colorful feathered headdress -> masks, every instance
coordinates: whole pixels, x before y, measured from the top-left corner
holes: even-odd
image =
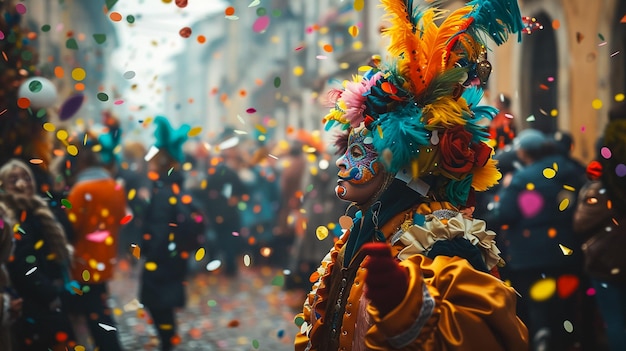
[[[165,149],[173,158],[179,162],[184,162],[183,144],[187,141],[189,132],[191,128],[189,125],[183,124],[179,129],[174,129],[167,118],[162,116],[156,116],[154,120],[156,127],[154,136],[156,140],[154,146],[158,149]]]
[[[328,94],[334,106],[323,120],[327,130],[338,125],[347,130],[364,125],[370,132],[379,157],[390,173],[403,174],[405,180],[425,181],[432,191],[456,205],[464,206],[471,190],[482,191],[496,184],[501,176],[491,155],[493,150],[485,143],[488,138],[487,126],[498,110],[490,106],[479,106],[483,93],[482,87],[490,75],[491,66],[486,57],[487,50],[486,39],[490,38],[498,45],[503,44],[511,33],[517,33],[520,41],[523,24],[517,3],[513,0],[473,0],[452,12],[440,8],[440,1],[430,1],[418,4],[411,0],[381,0],[391,25],[383,34],[390,38],[387,56],[382,63],[344,83],[342,89],[334,89]]]

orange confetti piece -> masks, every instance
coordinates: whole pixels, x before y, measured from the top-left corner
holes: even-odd
[[[235,8],[231,6],[230,6],[225,9],[225,15],[227,16],[231,16],[235,14]]]
[[[117,22],[121,21],[122,19],[122,15],[120,13],[116,12],[111,12],[109,16],[112,21]]]
[[[554,30],[558,30],[560,27],[560,21],[557,19],[555,19],[554,21],[553,19],[552,26]]]
[[[626,15],[624,15],[620,21],[620,23],[626,23]]]
[[[186,194],[181,197],[181,202],[184,204],[190,204],[192,201],[192,196]]]
[[[64,74],[64,69],[62,67],[58,66],[54,68],[54,73],[57,78],[63,78]]]
[[[141,250],[139,246],[135,245],[133,247],[132,254],[136,259],[140,259],[140,254]]]
[[[231,320],[228,324],[227,326],[230,328],[238,327],[240,324],[241,323],[237,320]]]
[[[549,90],[549,87],[548,86],[544,84],[540,84],[540,85],[539,87],[543,90]]]
[[[17,100],[17,106],[23,109],[27,109],[30,105],[30,101],[29,99],[25,97],[22,97]]]
[[[198,35],[197,40],[198,43],[203,44],[206,42],[206,37],[203,35]]]
[[[36,159],[31,159],[29,162],[32,164],[36,164],[36,165],[44,163],[43,162],[43,160],[39,159],[34,158]]]
[[[329,53],[334,51],[333,50],[333,49],[332,45],[328,44],[326,44],[323,46],[323,50]]]

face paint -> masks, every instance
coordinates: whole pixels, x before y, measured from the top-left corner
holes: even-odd
[[[353,130],[350,134],[348,140],[348,146],[344,155],[337,160],[337,165],[341,167],[338,176],[341,180],[347,181],[353,184],[365,184],[374,178],[382,168],[378,158],[378,154],[374,148],[373,144],[373,140],[367,129],[363,128],[358,130]]]

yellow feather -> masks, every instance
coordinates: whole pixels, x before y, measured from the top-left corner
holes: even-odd
[[[450,128],[459,125],[465,125],[466,121],[463,117],[463,111],[470,111],[464,99],[455,100],[449,96],[445,96],[439,98],[432,103],[424,106],[422,113],[425,120],[426,128],[430,130],[436,129],[438,127]]]
[[[471,186],[477,191],[485,191],[490,188],[497,184],[502,177],[502,175],[496,167],[497,161],[491,158],[490,158],[484,167],[475,167],[473,170],[473,175],[472,182]]]

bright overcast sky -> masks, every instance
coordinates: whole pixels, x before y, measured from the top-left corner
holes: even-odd
[[[119,0],[111,10],[122,14],[123,20],[115,25],[118,32],[119,48],[112,54],[112,64],[120,75],[130,71],[135,72],[135,77],[131,81],[144,87],[143,93],[139,94],[127,91],[123,93],[126,100],[132,105],[154,103],[154,95],[146,92],[146,83],[155,82],[151,90],[166,88],[164,82],[154,79],[155,76],[162,77],[174,69],[171,58],[183,50],[186,39],[182,38],[179,33],[180,29],[186,26],[191,26],[194,22],[211,14],[224,11],[228,4],[220,0],[189,0],[186,8],[179,8],[174,1],[166,3],[160,0]],[[129,24],[126,20],[127,15],[132,15],[136,18],[134,24]]]

